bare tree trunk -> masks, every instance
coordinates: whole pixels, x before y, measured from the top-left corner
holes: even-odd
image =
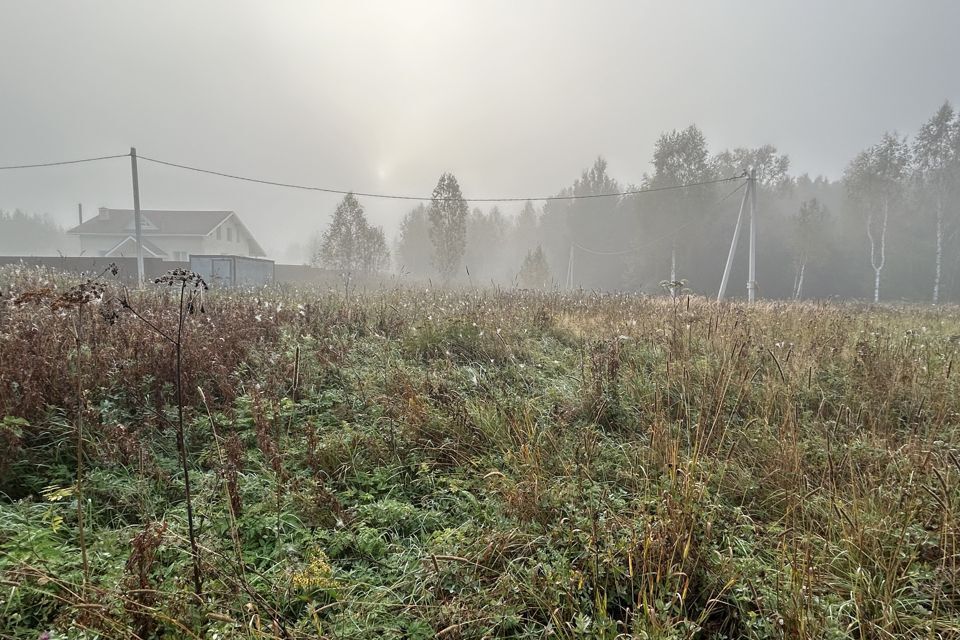
[[[943,227],[943,209],[942,196],[938,193],[937,205],[936,230],[935,271],[932,302],[936,305],[939,301],[939,296],[942,268]]]

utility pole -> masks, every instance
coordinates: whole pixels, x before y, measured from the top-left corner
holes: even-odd
[[[756,294],[756,223],[756,169],[751,166],[750,173],[750,223],[749,262],[747,287],[748,293],[748,302],[754,303]]]
[[[573,289],[573,267],[574,249],[574,245],[571,243],[569,251],[568,268],[567,272],[567,276],[566,289],[569,291]]]
[[[669,287],[672,299],[676,299],[677,295],[677,289],[676,256],[676,239],[674,238],[672,242],[671,257],[671,268],[670,283]]]
[[[83,223],[83,216],[82,203],[78,203],[78,224],[82,225]]]
[[[131,147],[130,153],[131,163],[134,206],[134,213],[135,229],[137,252],[137,278],[138,288],[142,288],[144,281],[144,271],[141,216],[136,148]]]
[[[752,191],[752,183],[748,182],[741,203],[730,248],[728,254],[722,278],[717,300],[719,302],[724,300],[732,264],[736,251],[741,230],[742,219],[746,203]]]

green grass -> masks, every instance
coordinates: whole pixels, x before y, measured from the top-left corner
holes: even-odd
[[[127,317],[111,326],[89,313],[83,362],[85,417],[83,500],[91,580],[85,585],[77,529],[73,378],[68,319],[41,305],[5,305],[0,313],[2,443],[10,443],[0,469],[0,638],[74,637],[587,638],[960,638],[960,517],[960,396],[955,368],[960,321],[957,310],[773,304],[746,306],[610,295],[395,290],[351,299],[306,290],[210,295],[205,316],[188,319],[187,396],[187,444],[205,590],[194,596],[182,481],[175,442],[171,354]],[[176,320],[162,292],[131,297],[160,327]],[[39,284],[36,274],[6,274],[8,298]]]

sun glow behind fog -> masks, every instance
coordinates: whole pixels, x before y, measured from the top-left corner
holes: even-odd
[[[0,86],[5,88],[0,131],[8,164],[120,152],[134,145],[146,155],[241,175],[346,190],[429,196],[441,173],[453,172],[467,197],[550,195],[567,186],[601,154],[609,163],[611,175],[625,184],[638,183],[649,169],[652,147],[659,133],[696,123],[707,135],[711,151],[770,143],[791,157],[791,172],[840,176],[846,161],[888,129],[913,130],[932,105],[957,95],[957,74],[934,72],[958,54],[950,24],[957,24],[958,3],[838,3],[810,0],[783,3],[607,0],[603,2],[540,0],[356,0],[349,2],[222,0],[170,0],[162,6],[115,1],[108,12],[90,9],[99,3],[11,3],[0,21],[0,57],[19,62],[0,66]],[[153,208],[233,208],[272,252],[325,227],[338,201],[330,195],[235,184],[165,168],[141,166],[144,204]],[[131,207],[129,179],[120,163],[18,174],[0,181],[1,208],[50,213],[63,226],[76,220],[76,205]],[[366,199],[362,202],[372,221],[393,237],[410,202]],[[903,36],[910,42],[897,50],[887,45]],[[61,95],[81,96],[64,108]]]

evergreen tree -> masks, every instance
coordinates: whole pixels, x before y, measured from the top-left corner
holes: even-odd
[[[466,227],[468,208],[463,198],[458,182],[452,173],[443,173],[433,191],[431,203],[428,213],[430,224],[429,234],[434,250],[434,265],[444,283],[449,283],[455,276],[461,266],[466,246]]]
[[[504,259],[510,225],[497,206],[494,206],[487,214],[477,207],[468,218],[467,227],[467,241],[464,262],[474,283],[502,280],[508,280],[513,276],[511,263]]]
[[[525,255],[527,251],[536,245],[539,221],[540,215],[533,203],[528,200],[519,214],[516,221],[514,234],[516,245],[521,251],[520,256]]]
[[[548,258],[556,265],[569,265],[571,247],[575,243],[598,253],[608,252],[615,253],[631,245],[635,236],[627,220],[628,211],[624,209],[620,198],[614,195],[622,191],[621,184],[607,173],[607,161],[600,157],[570,186],[556,194],[564,199],[549,200],[545,205],[538,229],[538,239],[546,243]],[[590,288],[615,287],[623,284],[624,267],[621,257],[592,254],[591,259],[580,262],[576,270],[576,280],[580,285]]]
[[[0,254],[19,256],[42,255],[54,255],[59,252],[66,253],[71,242],[61,228],[47,215],[28,214],[18,209],[12,212],[0,211]]]
[[[398,270],[402,273],[411,275],[418,278],[430,276],[432,264],[431,260],[432,246],[429,230],[430,226],[427,209],[422,203],[405,215],[401,222],[396,242],[395,252]]]
[[[535,289],[544,289],[548,287],[551,279],[550,270],[545,253],[539,244],[535,250],[528,251],[520,270],[518,277],[519,285],[524,288]]]
[[[802,298],[803,288],[807,265],[810,260],[821,259],[825,253],[824,249],[827,237],[825,228],[828,216],[827,209],[815,198],[803,202],[793,220],[794,246],[794,257],[796,268],[793,291],[793,297],[796,301]]]

